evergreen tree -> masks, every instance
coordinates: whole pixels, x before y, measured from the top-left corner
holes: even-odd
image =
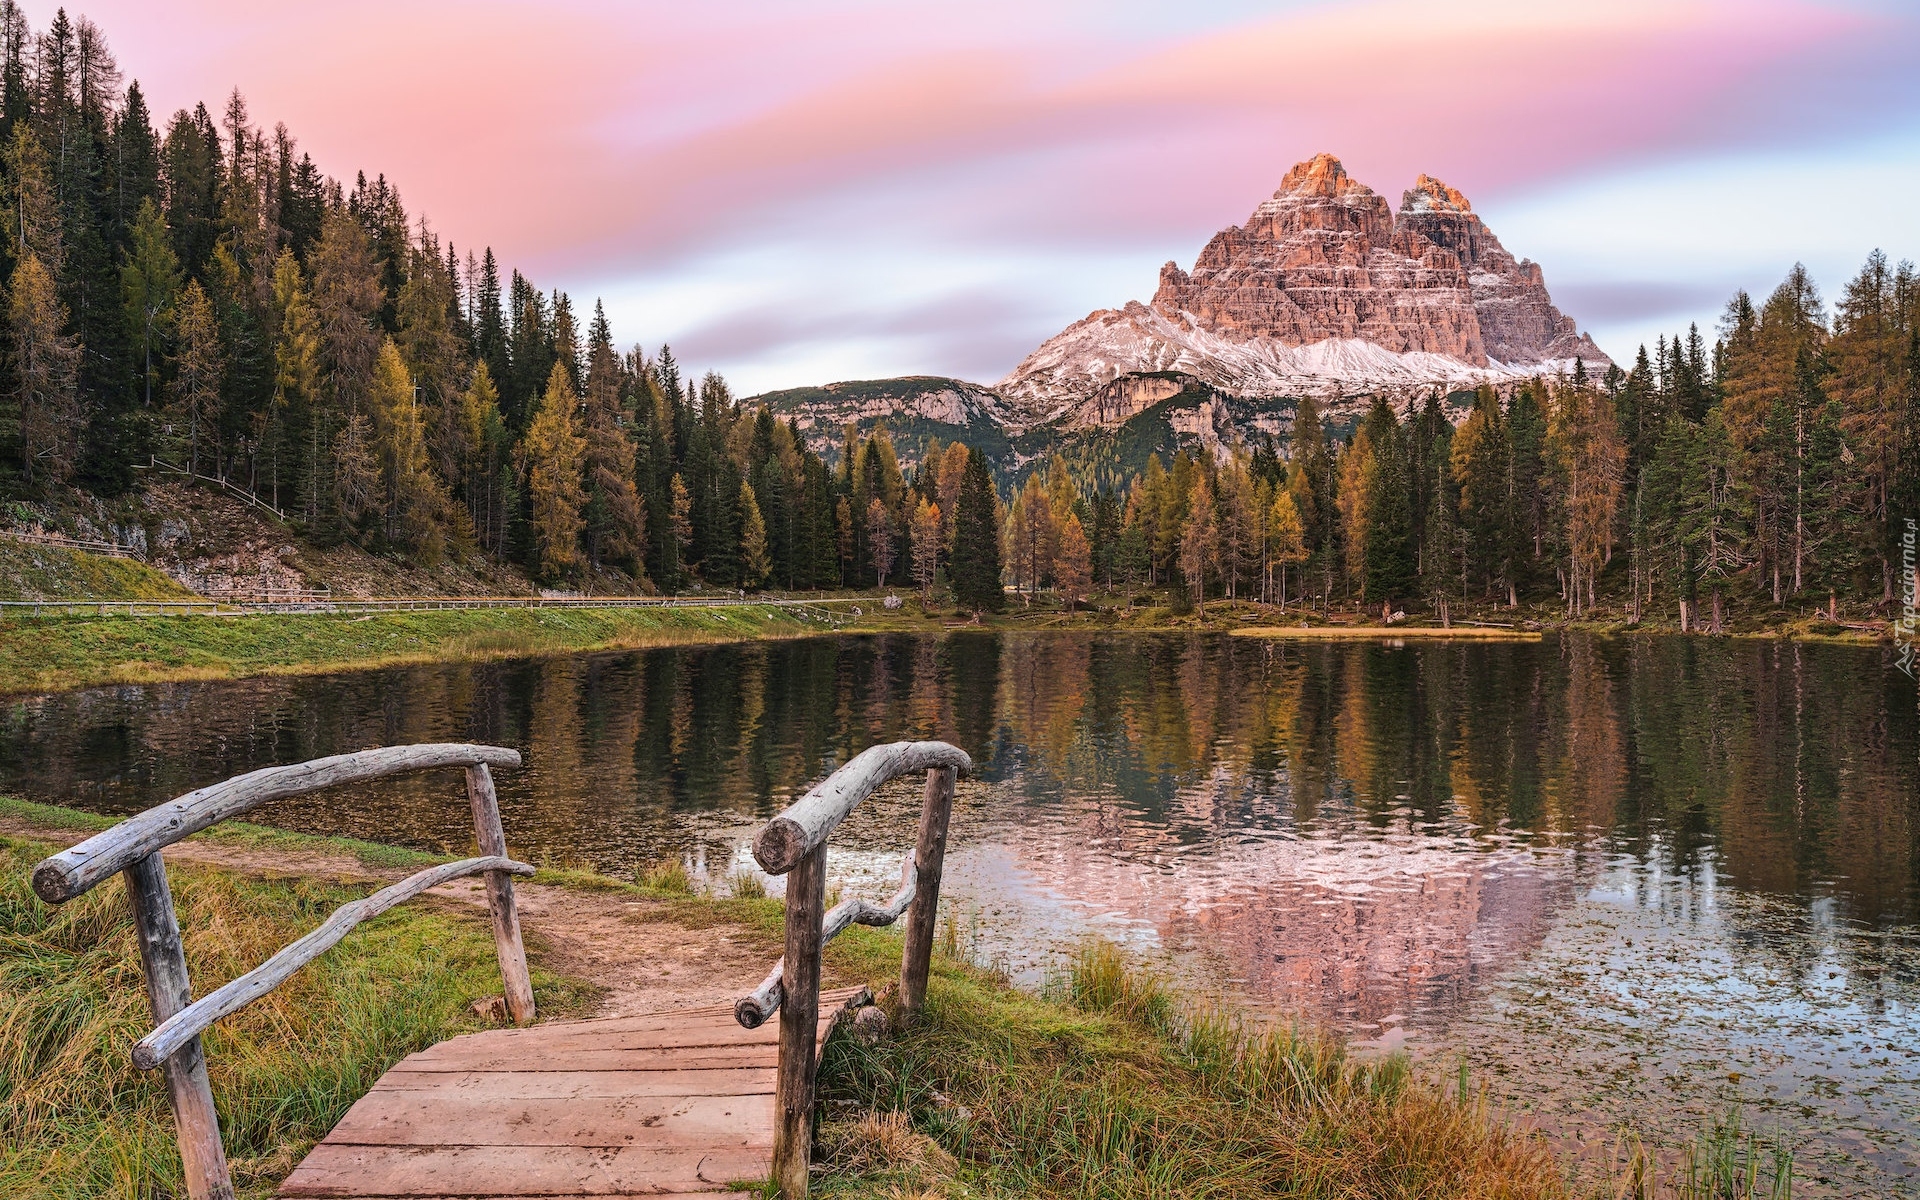
[[[304,454],[317,456],[328,435],[321,409],[321,340],[317,319],[297,260],[290,250],[283,250],[276,261],[273,282],[273,306],[279,315],[277,335],[274,340],[274,446],[276,451],[270,476],[273,501],[278,506],[282,471],[279,450],[284,446],[289,468]],[[308,522],[314,519],[320,491],[311,486],[302,492]],[[313,479],[312,470],[294,476]]]
[[[1365,599],[1390,606],[1394,598],[1409,595],[1416,579],[1410,504],[1414,495],[1405,435],[1389,403],[1377,398],[1367,419],[1374,465],[1365,499]]]
[[[1509,484],[1510,458],[1506,426],[1493,388],[1484,386],[1476,392],[1472,411],[1453,436],[1450,453],[1452,477],[1459,490],[1460,524],[1469,545],[1469,575],[1477,576],[1485,595],[1492,595],[1498,587],[1510,584],[1509,565],[1513,546],[1511,494]]]
[[[165,224],[153,199],[143,199],[135,221],[121,278],[125,320],[136,352],[141,405],[151,408],[176,300],[182,280],[179,262],[170,245]]]
[[[950,572],[955,598],[962,607],[979,612],[998,612],[1004,607],[999,550],[1001,541],[994,494],[983,454],[970,447],[956,503],[955,531]]]

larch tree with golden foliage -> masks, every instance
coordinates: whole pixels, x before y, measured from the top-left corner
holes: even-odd
[[[386,539],[428,565],[437,562],[446,551],[442,511],[446,499],[429,465],[429,455],[418,407],[414,380],[393,338],[385,338],[377,355],[369,396],[369,409],[373,422],[374,447],[380,476],[380,493],[377,505]]]
[[[580,569],[583,561],[579,542],[585,526],[583,511],[586,497],[581,481],[587,445],[578,432],[574,412],[578,402],[564,363],[555,363],[538,407],[520,448],[520,467],[532,506],[534,549],[539,573],[549,579],[562,579]]]
[[[754,490],[749,482],[742,481],[738,504],[741,517],[741,552],[740,559],[743,584],[749,589],[757,590],[767,579],[772,572],[773,566],[769,551],[766,524]]]
[[[1058,542],[1059,548],[1054,568],[1057,591],[1062,602],[1070,609],[1084,602],[1090,593],[1092,585],[1091,547],[1078,515],[1068,510],[1064,521],[1060,525]]]
[[[200,474],[200,452],[204,438],[218,413],[224,365],[218,322],[209,298],[197,280],[189,283],[180,301],[177,322],[177,349],[172,393],[174,413],[182,425],[187,448],[187,466],[192,473]]]
[[[1277,488],[1268,513],[1267,526],[1270,570],[1278,568],[1280,606],[1284,609],[1287,602],[1286,572],[1288,567],[1304,562],[1307,557],[1303,524],[1292,492],[1285,488]]]
[[[924,598],[930,597],[937,576],[941,553],[946,544],[945,525],[941,507],[921,496],[917,501],[910,523],[910,537],[914,580],[919,587]]]

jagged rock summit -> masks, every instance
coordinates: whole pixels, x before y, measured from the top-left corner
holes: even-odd
[[[1422,174],[1394,214],[1385,198],[1350,176],[1336,157],[1324,153],[1293,167],[1244,224],[1215,234],[1188,271],[1166,263],[1152,302],[1096,312],[1041,345],[995,389],[1031,420],[1105,423],[1113,407],[1099,399],[1127,376],[1169,372],[1187,375],[1231,396],[1275,396],[1452,387],[1570,369],[1577,358],[1591,371],[1604,370],[1610,360],[1551,302],[1539,267],[1506,251],[1459,191]]]

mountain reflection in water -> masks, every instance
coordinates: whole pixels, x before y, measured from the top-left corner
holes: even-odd
[[[1736,1098],[1809,1135],[1810,1194],[1898,1193],[1920,1174],[1920,975],[1915,692],[1887,649],[1691,639],[1566,637],[1537,643],[1292,644],[1221,637],[952,634],[838,638],[220,683],[119,688],[7,701],[0,723],[0,791],[126,813],[251,767],[402,741],[473,740],[520,746],[528,766],[499,776],[506,828],[517,852],[621,872],[674,855],[719,878],[745,863],[752,828],[838,763],[878,740],[938,736],[966,747],[981,768],[959,791],[948,891],[988,953],[1030,981],[1043,977],[1062,947],[1093,929],[1161,959],[1198,987],[1231,993],[1264,1015],[1308,1015],[1374,1045],[1466,1058],[1500,1095],[1578,1133],[1627,1119],[1684,1137],[1688,1121]],[[468,835],[456,777],[403,780],[286,801],[260,817],[296,828],[461,850]],[[860,811],[835,843],[829,872],[877,895],[891,889],[918,804],[906,780]]]

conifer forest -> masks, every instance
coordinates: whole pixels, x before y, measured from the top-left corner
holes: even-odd
[[[1042,591],[1073,605],[1104,589],[1160,587],[1199,607],[1217,598],[1395,609],[1554,602],[1570,617],[1677,618],[1683,628],[1717,629],[1729,603],[1788,611],[1898,608],[1906,523],[1920,508],[1920,278],[1876,252],[1829,305],[1798,267],[1767,297],[1733,296],[1717,329],[1689,328],[1597,378],[1578,372],[1469,395],[1375,398],[1347,435],[1311,396],[1297,399],[1290,436],[1211,453],[1156,456],[1124,486],[1096,486],[1057,456],[995,464],[961,444],[933,444],[904,464],[881,428],[816,454],[795,424],[736,397],[723,377],[684,368],[669,348],[622,347],[602,310],[505,268],[490,248],[444,241],[384,175],[329,176],[283,125],[264,127],[239,94],[160,117],[117,66],[102,29],[62,12],[37,33],[7,0],[0,2],[0,187],[5,326],[0,366],[0,498],[41,498],[65,488],[112,499],[162,465],[253,492],[317,546],[345,542],[420,562],[488,555],[554,587],[612,575],[650,591],[917,587],[978,611]]]

